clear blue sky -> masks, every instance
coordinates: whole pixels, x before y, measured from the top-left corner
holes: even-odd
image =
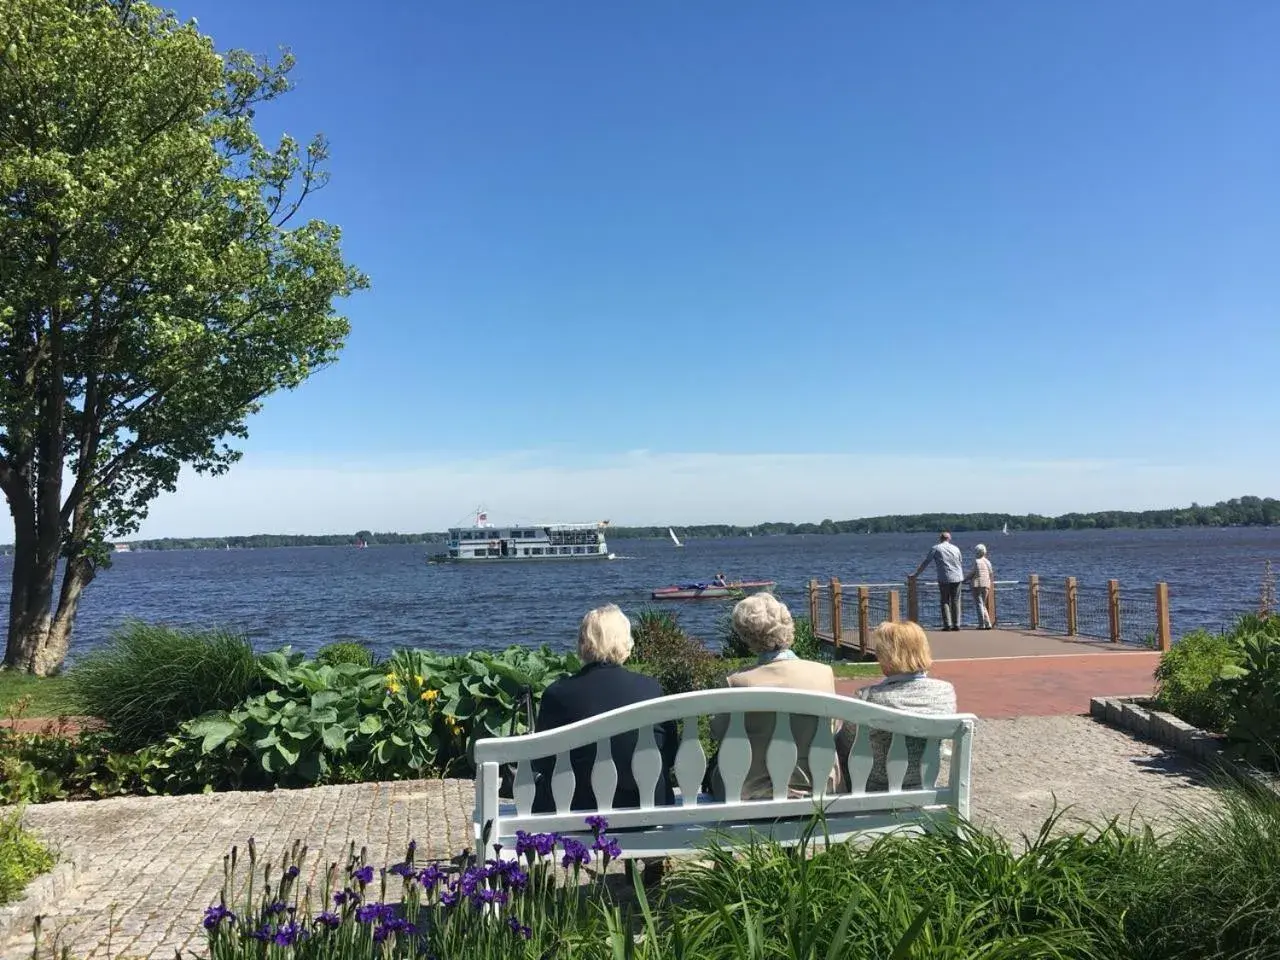
[[[497,481],[526,470],[628,469],[617,456],[641,449],[655,478],[688,467],[690,509],[704,519],[814,519],[898,508],[1072,509],[1275,492],[1276,366],[1280,360],[1280,3],[807,3],[379,2],[187,0],[177,7],[223,46],[296,53],[296,90],[260,116],[264,134],[324,132],[332,141],[332,181],[310,212],[343,225],[348,256],[371,276],[373,289],[346,304],[354,329],[343,359],[292,395],[273,398],[252,425],[243,475],[273,467],[386,471],[483,461],[464,483],[374,517],[401,528],[423,528],[487,499],[495,512],[519,514],[597,504],[570,483],[527,498]],[[954,490],[943,479],[899,499],[882,466],[942,455],[958,457]],[[180,491],[150,533],[263,526],[195,500],[179,514]],[[788,489],[769,479],[720,517],[709,506],[776,454],[787,454]],[[627,520],[660,521],[676,508],[637,489],[612,506]],[[1030,462],[1036,472],[995,503],[985,476]],[[286,525],[325,529],[335,506],[318,501]],[[1079,465],[1111,478],[1095,490],[1073,478]]]

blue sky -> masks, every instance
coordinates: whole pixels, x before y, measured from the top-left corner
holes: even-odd
[[[245,461],[225,479],[191,481],[156,505],[148,535],[441,526],[483,500],[498,518],[545,516],[639,522],[800,520],[931,509],[1063,510],[1205,501],[1244,493],[1275,494],[1280,224],[1280,5],[1262,2],[855,3],[380,2],[189,0],[178,5],[223,47],[294,50],[297,90],[260,115],[264,135],[325,133],[332,142],[332,182],[309,212],[343,225],[348,256],[371,276],[373,289],[346,303],[354,331],[341,361],[292,394],[275,397],[252,423]]]

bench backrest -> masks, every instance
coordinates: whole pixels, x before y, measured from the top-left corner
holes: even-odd
[[[791,689],[756,687],[692,692],[638,703],[542,733],[477,740],[474,750],[477,769],[476,823],[489,842],[509,847],[516,831],[585,834],[584,818],[591,813],[606,814],[612,829],[638,831],[619,838],[628,856],[666,855],[705,841],[705,828],[712,825],[733,834],[735,825],[774,823],[766,832],[781,840],[798,839],[805,825],[778,830],[777,820],[808,820],[819,806],[825,811],[828,833],[835,838],[938,817],[950,811],[968,817],[974,716],[909,714],[853,698]],[[816,796],[788,799],[787,786],[800,758],[790,721],[792,715],[836,720],[857,727],[856,739],[841,762],[852,788],[847,792],[831,791],[824,786],[838,759],[831,722],[819,722],[807,754]],[[747,714],[777,714],[764,759],[774,789],[771,800],[739,800],[751,764],[753,747],[746,731]],[[699,739],[699,717],[727,715],[727,731],[720,744],[716,763],[728,799],[717,803],[698,796],[709,761]],[[653,727],[669,721],[683,722],[672,771],[679,791],[675,806],[654,805],[654,788],[664,769]],[[610,738],[627,732],[637,735],[630,771],[639,789],[640,808],[611,809],[618,778]],[[590,745],[597,747],[589,779],[598,804],[595,811],[570,811],[576,779],[569,752]],[[868,793],[865,788],[874,760],[871,731],[892,736],[885,763],[888,791]],[[535,778],[532,761],[555,757],[549,786],[556,812],[534,814]],[[903,790],[909,767],[908,737],[923,740],[918,789]],[[499,802],[500,767],[514,763],[514,812],[503,811]],[[937,787],[945,742],[953,747],[948,785]]]

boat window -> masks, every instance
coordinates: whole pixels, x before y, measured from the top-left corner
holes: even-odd
[[[570,554],[572,548],[568,547],[562,547],[560,550],[561,555]]]
[[[534,547],[536,548],[532,548],[532,555],[539,556],[543,555],[543,549],[539,547]]]
[[[488,551],[488,555],[492,557],[496,557],[502,555],[499,549],[490,548]]]

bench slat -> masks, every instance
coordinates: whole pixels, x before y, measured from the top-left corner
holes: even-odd
[[[790,779],[796,768],[798,756],[798,748],[794,740],[791,715],[786,713],[777,713],[774,731],[766,750],[765,762],[772,784],[772,799],[779,800],[787,797]]]
[[[684,719],[681,741],[675,757],[673,768],[677,785],[681,793],[681,805],[691,805],[696,803],[707,768],[707,758],[699,738],[699,717],[689,717]]]
[[[831,723],[820,717],[814,738],[809,748],[809,765],[813,780],[814,794],[820,796],[827,793],[827,787],[836,759],[835,740]]]
[[[886,759],[886,774],[889,792],[897,792],[901,791],[908,767],[908,752],[907,737],[901,734],[893,734],[890,746]]]
[[[729,725],[723,740],[719,746],[717,757],[717,766],[724,787],[726,802],[741,802],[742,791],[748,774],[752,756],[752,749],[745,731],[744,714],[739,711],[730,715]]]
[[[921,788],[926,789],[935,789],[941,771],[941,755],[942,741],[937,738],[928,738],[925,743],[924,751],[922,756],[920,769],[921,777]]]
[[[656,743],[655,728],[651,725],[647,725],[638,730],[638,740],[632,759],[632,774],[638,788],[640,809],[654,809],[655,793],[659,779],[663,771],[662,759]]]
[[[554,770],[551,779],[551,792],[556,811],[566,813],[570,810],[576,783],[569,752],[556,753]]]
[[[613,757],[611,739],[605,738],[596,742],[596,755],[591,774],[591,785],[596,801],[597,809],[603,812],[612,810],[618,779],[618,773]]]
[[[850,749],[845,768],[849,771],[850,791],[855,794],[865,793],[868,779],[874,764],[872,748],[870,741],[870,729],[864,725],[859,725],[856,734],[856,739]]]
[[[513,784],[513,794],[518,814],[527,815],[531,812],[536,793],[536,778],[530,760],[521,760],[516,767],[516,772]]]

